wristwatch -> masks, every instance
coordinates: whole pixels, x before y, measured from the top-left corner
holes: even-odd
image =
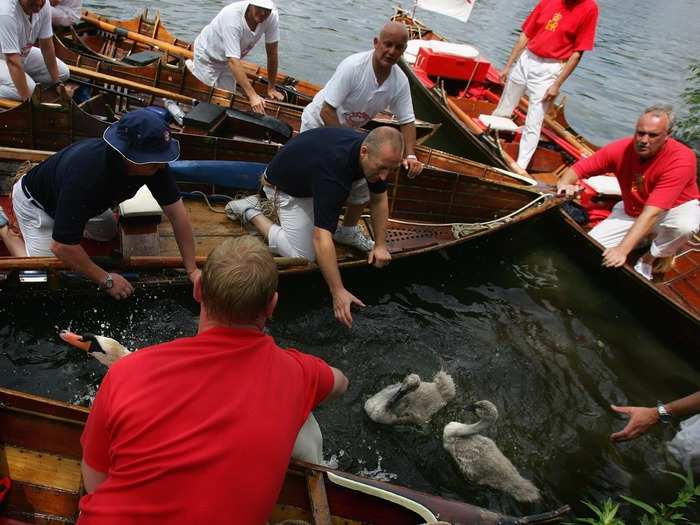
[[[664,406],[662,402],[658,401],[657,402],[657,411],[659,415],[659,420],[663,423],[670,423],[672,419],[671,415]]]
[[[99,284],[99,288],[102,290],[108,290],[112,288],[114,283],[113,282],[112,274],[108,273],[106,278]]]

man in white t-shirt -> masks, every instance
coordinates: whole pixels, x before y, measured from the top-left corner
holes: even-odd
[[[51,5],[51,9],[52,25],[59,27],[68,27],[80,20],[81,16],[82,0],[49,0]]]
[[[247,97],[253,110],[264,114],[264,99],[257,94],[247,77],[241,61],[252,49],[264,33],[267,58],[268,84],[267,94],[270,99],[283,100],[282,94],[275,89],[278,62],[279,16],[272,0],[245,0],[227,5],[217,15],[201,32],[197,37],[194,44],[194,55],[193,72],[196,77],[207,85],[235,92],[237,83]]]
[[[420,173],[423,167],[415,155],[416,132],[414,115],[408,79],[397,64],[406,48],[408,35],[405,25],[395,22],[389,22],[382,27],[378,37],[374,37],[374,50],[353,54],[342,61],[329,81],[302,113],[301,132],[323,126],[358,128],[363,126],[380,112],[388,108],[398,119],[405,145],[403,166],[407,168],[409,177],[414,177]],[[370,198],[367,182],[354,186],[348,199],[342,225],[334,234],[334,241],[358,247],[372,242],[364,239],[357,226],[360,217]]]
[[[68,67],[56,57],[52,39],[51,8],[47,0],[0,0],[0,69],[0,98],[19,100],[26,100],[30,98],[37,84],[58,84],[62,91],[62,81],[67,80],[70,74]],[[38,39],[39,49],[33,46]]]

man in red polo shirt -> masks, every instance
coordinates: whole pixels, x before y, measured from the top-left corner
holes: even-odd
[[[577,66],[584,51],[593,50],[598,11],[595,0],[541,0],[522,25],[522,33],[515,45],[502,71],[501,78],[506,85],[494,115],[510,118],[524,93],[528,95],[529,106],[516,165],[513,170],[524,173],[538,145],[543,120],[549,105],[557,96],[561,87]]]
[[[122,358],[111,366],[97,393],[81,439],[83,450],[82,472],[86,495],[81,498],[79,525],[209,524],[256,525],[266,523],[280,491],[298,432],[315,406],[342,394],[347,388],[346,376],[320,359],[293,349],[283,350],[263,330],[277,303],[278,270],[267,246],[249,235],[227,240],[212,251],[200,275],[195,276],[194,296],[201,306],[197,335],[145,348]]]
[[[579,189],[577,179],[613,172],[619,181],[623,201],[615,205],[609,217],[588,233],[606,248],[603,254],[603,267],[618,267],[625,264],[629,252],[652,236],[651,249],[636,262],[635,270],[649,280],[652,278],[652,265],[656,258],[672,257],[700,229],[700,193],[698,189],[696,157],[692,150],[670,137],[674,119],[671,106],[656,105],[646,109],[638,121],[634,136],[618,140],[602,148],[591,156],[578,162],[566,171],[557,184],[558,192],[573,196]]]

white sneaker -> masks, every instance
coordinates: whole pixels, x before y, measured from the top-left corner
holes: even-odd
[[[242,226],[245,226],[250,219],[262,213],[260,205],[260,197],[257,195],[251,195],[246,197],[228,202],[225,207],[225,212],[228,218],[234,221],[240,221]],[[253,211],[250,213],[245,213],[249,210]]]
[[[650,281],[653,279],[652,272],[652,265],[647,263],[642,262],[641,257],[634,266],[634,270],[639,274],[646,279]]]
[[[356,227],[346,228],[338,228],[333,237],[336,242],[350,246],[360,251],[368,253],[374,248],[375,242],[364,235],[357,226]]]

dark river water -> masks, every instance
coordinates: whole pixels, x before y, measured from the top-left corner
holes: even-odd
[[[676,355],[674,346],[635,317],[635,311],[610,283],[560,248],[550,223],[542,220],[453,251],[397,263],[382,271],[360,270],[345,275],[346,286],[369,306],[355,314],[354,328],[346,330],[333,320],[328,294],[320,275],[282,282],[280,305],[269,330],[279,342],[320,356],[346,372],[352,384],[344,398],[316,411],[325,436],[325,452],[342,470],[369,475],[514,514],[537,512],[567,503],[581,512],[580,500],[627,494],[652,501],[668,501],[679,484],[662,471],[676,468],[663,447],[673,428],[658,428],[632,443],[614,446],[607,437],[624,423],[610,411],[609,404],[652,404],[658,399],[667,401],[699,389],[700,373]],[[594,142],[601,143],[628,134],[641,107],[658,101],[679,103],[690,63],[700,50],[699,5],[696,0],[646,1],[600,0],[601,17],[596,50],[588,55],[566,85],[568,120]],[[132,349],[196,332],[197,308],[186,290],[169,290],[156,293],[137,292],[135,300],[119,304],[108,299],[65,296],[30,301],[15,298],[1,302],[0,385],[74,402],[89,403],[104,372],[100,365],[62,344],[55,334],[63,328],[111,335]],[[281,0],[281,68],[292,75],[323,83],[345,55],[370,48],[372,36],[393,11],[392,2],[363,0],[314,2]],[[448,421],[464,419],[463,406],[483,398],[496,403],[501,417],[490,435],[514,464],[544,492],[540,504],[519,505],[508,496],[464,482],[441,445],[442,428]],[[423,428],[384,428],[369,421],[361,408],[368,395],[414,371],[427,379],[444,367],[457,383],[457,398]],[[417,14],[422,20],[452,40],[475,43],[500,66],[516,38],[516,29],[534,4],[535,0],[479,0],[467,25],[425,11]],[[169,29],[190,40],[226,2],[208,0],[195,2],[87,1],[87,6],[113,16],[130,17],[143,5],[160,10]]]

